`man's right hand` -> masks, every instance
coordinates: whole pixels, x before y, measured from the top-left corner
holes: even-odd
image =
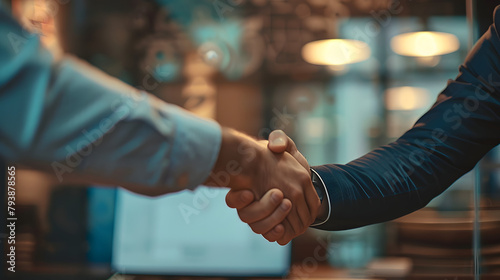
[[[251,193],[244,191],[231,190],[226,197],[226,201],[229,207],[236,208],[241,220],[249,224],[253,231],[262,235],[270,242],[278,241],[278,243],[283,245],[288,243],[293,238],[303,233],[316,217],[318,212],[312,214],[312,221],[299,230],[293,230],[290,223],[290,217],[286,218],[286,213],[279,208],[280,203],[286,203],[278,199],[272,200],[270,195],[266,195],[256,202]],[[308,179],[310,182],[310,171],[308,163],[304,156],[298,151],[294,142],[282,131],[278,130],[272,132],[269,138],[269,143],[268,148],[276,154],[287,153],[293,156],[302,166],[308,173]],[[272,190],[267,193],[273,193],[275,198],[282,197],[278,190]],[[317,199],[315,190],[314,194]]]
[[[267,141],[257,141],[247,136],[230,129],[223,129],[222,145],[217,162],[210,177],[204,184],[215,186],[229,186],[233,191],[244,190],[250,190],[256,199],[264,199],[264,202],[271,199],[273,192],[281,195],[277,198],[284,207],[291,204],[291,209],[287,218],[283,223],[287,237],[277,240],[282,245],[287,243],[294,237],[303,233],[316,217],[321,203],[312,184],[309,171],[289,153],[275,153],[269,150]],[[256,215],[255,209],[263,209],[263,204],[252,207],[247,206],[245,212],[239,216],[253,223],[260,222],[249,218]],[[269,228],[266,226],[277,218],[272,218],[258,226],[254,226],[259,232]],[[270,189],[280,189],[275,191],[268,193]],[[289,200],[281,203],[283,197]],[[279,217],[280,213],[274,216]]]

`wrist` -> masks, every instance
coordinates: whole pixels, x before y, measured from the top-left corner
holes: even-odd
[[[319,209],[318,214],[315,220],[315,224],[316,223],[327,220],[329,215],[329,210],[328,203],[327,201],[323,201]]]
[[[209,177],[205,182],[206,185],[212,186],[229,187],[233,189],[240,189],[251,188],[252,184],[252,180],[255,176],[257,158],[261,156],[262,150],[257,141],[246,135],[230,128],[222,128],[222,139],[219,154],[216,162]]]
[[[320,175],[312,168],[310,168],[311,174],[312,174],[311,179],[315,188],[316,192],[318,193],[318,197],[320,197],[321,203],[318,214],[312,226],[318,226],[324,224],[330,217],[330,200],[328,191],[325,184],[322,179]]]

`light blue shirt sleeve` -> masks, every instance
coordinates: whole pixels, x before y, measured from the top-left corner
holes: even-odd
[[[142,92],[108,76],[87,64],[74,58],[54,59],[40,44],[39,38],[26,32],[0,5],[0,157],[8,161],[52,170],[61,182],[69,173],[90,178],[97,183],[120,185],[132,185],[164,188],[168,191],[175,191],[187,188],[192,189],[201,184],[209,175],[218,156],[221,143],[221,128],[216,122],[199,118],[180,108],[166,103],[151,95]]]

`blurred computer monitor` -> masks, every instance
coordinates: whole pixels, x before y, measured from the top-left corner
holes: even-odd
[[[283,247],[267,241],[261,236],[253,233],[249,226],[240,221],[235,210],[227,207],[225,203],[226,189],[201,187],[194,191],[185,191],[168,195],[158,198],[150,198],[137,195],[121,189],[117,196],[113,244],[112,267],[121,273],[130,274],[178,275],[195,276],[282,276],[288,273],[290,266],[291,249],[289,245]]]

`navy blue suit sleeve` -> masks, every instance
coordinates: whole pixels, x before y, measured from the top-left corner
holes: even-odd
[[[472,169],[483,156],[500,142],[500,6],[495,9],[495,22],[476,44],[469,54],[456,79],[449,82],[446,88],[442,91],[433,107],[418,120],[414,126],[395,142],[377,149],[345,165],[334,164],[312,167],[319,173],[328,189],[331,204],[331,214],[329,220],[317,228],[328,230],[343,230],[386,221],[400,217],[423,207],[460,177]]]

